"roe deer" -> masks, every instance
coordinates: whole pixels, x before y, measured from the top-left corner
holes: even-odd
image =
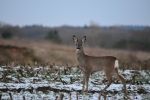
[[[119,66],[118,61],[115,57],[111,56],[105,56],[99,57],[89,56],[85,54],[84,53],[83,49],[83,45],[86,40],[86,36],[83,37],[81,41],[77,41],[79,40],[73,35],[73,39],[75,43],[76,47],[77,59],[79,64],[79,68],[82,70],[84,75],[83,82],[82,93],[84,90],[84,86],[86,83],[86,92],[88,92],[88,85],[89,77],[92,72],[103,71],[105,74],[108,80],[108,84],[107,85],[100,93],[101,94],[109,87],[112,82],[112,75],[114,75],[117,79],[121,80],[124,87],[124,91],[126,95],[127,93],[126,86],[126,82],[123,77],[120,76],[118,72],[118,69],[117,69]]]

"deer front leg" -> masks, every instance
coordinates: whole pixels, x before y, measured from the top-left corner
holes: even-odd
[[[90,74],[88,73],[87,72],[85,76],[86,88],[86,94],[88,91],[88,83]]]
[[[88,84],[90,73],[88,72],[84,72],[83,84],[82,91],[83,94],[85,85],[86,83],[86,92],[88,92]]]
[[[84,90],[85,80],[85,73],[83,73],[83,81],[82,92],[83,94]]]

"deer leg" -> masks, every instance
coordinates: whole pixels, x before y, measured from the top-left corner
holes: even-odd
[[[114,71],[116,71],[115,76],[117,79],[121,80],[124,87],[124,92],[127,96],[128,94],[128,93],[126,89],[126,82],[123,77],[120,76],[117,69]]]
[[[106,76],[108,80],[108,82],[106,86],[100,93],[101,94],[103,94],[106,89],[111,85],[112,81],[112,76],[108,74],[105,73]]]
[[[86,87],[86,92],[88,92],[88,84],[90,73],[86,73],[85,79]]]
[[[83,81],[82,92],[83,94],[84,90],[85,80],[85,72],[83,75]]]

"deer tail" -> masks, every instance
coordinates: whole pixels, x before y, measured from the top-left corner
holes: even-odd
[[[119,68],[119,64],[117,58],[115,61],[115,65],[114,66],[115,68]]]

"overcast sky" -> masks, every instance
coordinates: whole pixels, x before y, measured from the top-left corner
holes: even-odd
[[[14,25],[18,25],[20,26],[38,24],[36,25],[51,26],[51,27],[58,26],[67,25],[76,26],[80,26],[89,25],[92,21],[99,24],[101,26],[122,25],[139,25],[150,26],[150,0],[0,0],[0,21]]]

